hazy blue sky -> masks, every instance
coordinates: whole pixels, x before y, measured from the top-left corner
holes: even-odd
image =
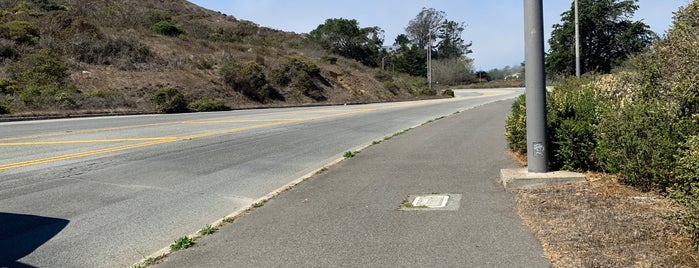
[[[301,33],[308,33],[329,18],[357,19],[361,27],[377,26],[385,30],[385,45],[393,44],[396,36],[405,32],[405,27],[424,7],[431,8],[446,12],[448,20],[464,22],[467,26],[463,36],[465,40],[473,42],[471,58],[475,58],[475,67],[483,71],[518,64],[524,60],[523,31],[523,0],[339,0],[188,0],[193,3],[241,19],[249,20],[263,26],[286,31]],[[688,0],[640,0],[635,19],[641,19],[660,35],[664,34],[671,24],[673,13],[691,1]],[[560,22],[560,14],[569,9],[573,0],[544,0],[544,17],[546,40],[548,40],[552,25]]]

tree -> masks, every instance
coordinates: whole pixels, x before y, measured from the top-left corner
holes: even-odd
[[[439,28],[438,38],[442,39],[440,40],[437,46],[437,58],[444,58],[449,59],[460,58],[473,52],[470,49],[472,44],[470,41],[467,45],[462,37],[464,29],[464,23],[459,23],[452,21],[445,20]]]
[[[582,72],[609,73],[613,68],[618,66],[630,56],[641,52],[651,44],[655,35],[643,21],[630,21],[638,7],[637,0],[579,0],[579,16]],[[547,70],[550,74],[567,75],[575,75],[575,28],[574,5],[571,5],[571,9],[561,14],[562,24],[555,24],[549,41],[550,49],[546,59]]]
[[[325,23],[320,25],[314,30],[310,32],[309,37],[318,42],[325,48],[330,50],[335,53],[359,61],[366,65],[374,67],[378,66],[380,59],[379,57],[383,43],[383,31],[378,27],[372,27],[360,28],[358,22],[353,19],[351,20],[339,18],[341,19],[327,19]]]
[[[437,30],[442,24],[446,13],[442,11],[438,11],[432,8],[423,8],[421,12],[413,19],[409,23],[405,30],[409,39],[420,48],[426,49],[430,41],[436,39],[436,34]]]

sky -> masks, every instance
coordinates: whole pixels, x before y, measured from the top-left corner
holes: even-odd
[[[507,66],[519,65],[524,59],[524,51],[523,0],[341,0],[188,0],[194,4],[232,16],[238,19],[249,20],[262,26],[284,31],[300,33],[308,33],[330,18],[356,19],[362,27],[379,27],[386,32],[384,45],[392,45],[397,35],[405,33],[405,26],[424,8],[433,8],[446,13],[446,19],[465,23],[466,27],[462,37],[467,42],[472,41],[472,54],[467,55],[474,60],[475,69],[486,71]],[[650,26],[653,31],[662,36],[671,27],[673,14],[681,7],[688,4],[691,0],[638,0],[639,9],[635,14],[634,20],[641,20]],[[545,40],[547,51],[552,26],[560,21],[560,15],[571,7],[573,0],[543,0]]]

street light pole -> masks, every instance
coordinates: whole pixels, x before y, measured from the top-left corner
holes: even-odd
[[[581,67],[580,46],[579,15],[578,4],[578,0],[575,0],[574,6],[575,12],[575,42],[576,64],[576,77],[580,78],[581,74]]]
[[[427,59],[427,69],[428,87],[431,92],[432,86],[432,68],[431,64],[432,58],[432,37],[431,39],[432,33],[432,28],[428,33],[428,38]]]
[[[546,96],[545,79],[544,56],[543,13],[543,7],[542,0],[524,0],[525,38],[525,60],[527,69],[525,73],[526,87],[526,112],[528,171],[531,173],[544,173],[548,172],[548,154],[546,120]]]

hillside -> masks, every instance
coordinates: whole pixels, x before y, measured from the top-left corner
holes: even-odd
[[[183,0],[136,1],[38,0],[5,0],[0,3],[0,114],[6,115],[135,112],[236,109],[252,107],[385,101],[410,99],[424,86],[420,79],[373,70],[353,60],[330,54],[302,35],[260,27],[254,23],[202,8]]]

